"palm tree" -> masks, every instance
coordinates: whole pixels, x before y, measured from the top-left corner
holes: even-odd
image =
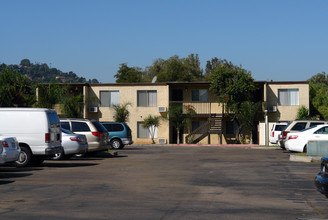
[[[168,113],[168,119],[170,123],[171,124],[176,128],[177,136],[177,144],[180,144],[179,136],[180,134],[180,130],[185,127],[190,131],[192,123],[192,122],[191,118],[196,115],[196,112],[193,106],[191,105],[185,106],[173,104],[169,106]]]
[[[155,144],[154,138],[155,132],[155,130],[159,127],[160,123],[160,121],[161,117],[159,116],[154,116],[150,115],[148,116],[144,119],[143,124],[144,127],[149,129],[151,135],[152,143],[153,144]]]
[[[114,105],[114,107],[115,113],[114,118],[116,122],[127,122],[128,120],[129,115],[130,113],[127,108],[129,106],[131,106],[131,103],[123,103],[125,104],[118,105]]]

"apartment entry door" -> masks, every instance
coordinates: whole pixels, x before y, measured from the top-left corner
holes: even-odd
[[[173,126],[171,126],[170,133],[171,133],[170,137],[171,137],[170,143],[175,144],[177,144],[177,131],[175,127]],[[180,129],[179,136],[179,138],[180,144],[184,143],[183,140],[183,129]]]

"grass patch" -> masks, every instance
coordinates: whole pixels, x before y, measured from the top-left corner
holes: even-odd
[[[296,156],[308,156],[307,153],[295,153]]]

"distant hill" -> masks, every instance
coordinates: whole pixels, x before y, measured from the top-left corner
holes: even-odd
[[[41,64],[37,63],[35,64],[31,63],[29,59],[22,59],[19,65],[12,64],[10,65],[4,64],[0,64],[0,72],[7,67],[9,70],[16,71],[27,77],[29,79],[35,82],[49,83],[50,82],[55,79],[59,82],[64,83],[99,83],[97,79],[91,79],[87,80],[83,77],[79,77],[73,72],[72,71],[68,72],[63,72],[58,69],[54,68],[48,68],[50,67],[46,64]]]

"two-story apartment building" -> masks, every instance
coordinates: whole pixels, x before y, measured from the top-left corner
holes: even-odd
[[[165,115],[171,104],[191,106],[195,109],[196,114],[192,119],[192,135],[185,128],[180,134],[180,143],[186,143],[186,141],[206,144],[233,143],[235,139],[236,125],[227,117],[223,117],[223,105],[217,102],[216,96],[209,90],[210,86],[210,82],[171,82],[167,83],[135,83],[119,84],[115,83],[107,84],[70,84],[74,90],[79,91],[84,94],[84,107],[83,116],[86,118],[96,119],[100,121],[114,121],[114,105],[129,103],[128,108],[130,115],[127,123],[131,129],[134,143],[138,144],[147,143],[151,143],[150,135],[148,129],[142,126],[143,120],[149,115],[158,116]],[[257,101],[262,101],[268,110],[269,122],[286,121],[295,120],[298,109],[302,105],[309,108],[309,86],[308,82],[262,82],[255,82],[258,88],[256,95]],[[168,120],[162,120],[155,134],[156,143],[177,143],[177,133],[174,127],[170,124]],[[264,114],[259,119],[259,127],[258,132],[253,139],[257,143],[264,144],[263,140],[264,134],[263,128]],[[87,101],[90,97],[97,97],[100,103],[91,103]]]

